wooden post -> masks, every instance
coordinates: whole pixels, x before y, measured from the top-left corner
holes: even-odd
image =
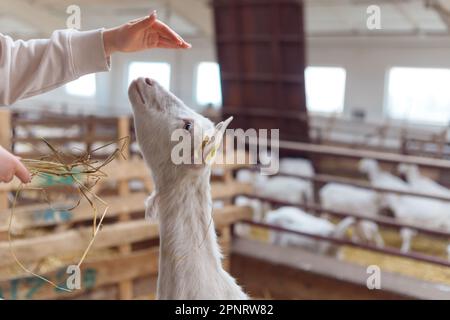
[[[10,150],[11,144],[11,114],[10,110],[6,109],[0,109],[0,146],[4,147],[5,149]],[[0,191],[0,209],[4,209],[8,208],[8,195],[7,191]]]
[[[129,300],[133,299],[133,285],[132,280],[126,280],[119,283],[119,299],[124,300]],[[129,117],[123,117],[118,118],[118,125],[117,129],[118,139],[125,137],[130,135],[130,128]],[[128,180],[122,180],[118,182],[118,191],[119,197],[126,197],[130,193]],[[125,254],[131,252],[131,246],[128,244],[119,247],[120,253]],[[129,220],[129,212],[122,212],[119,216],[119,221],[123,222]],[[130,154],[130,149],[128,147],[123,153],[129,160]],[[120,159],[120,161],[128,161],[124,159]]]
[[[448,128],[445,128],[439,135],[439,137],[437,143],[437,155],[439,158],[443,158],[444,156],[444,150],[447,142]]]
[[[87,120],[85,124],[87,141],[86,144],[86,151],[87,153],[91,153],[92,149],[92,147],[95,135],[96,128],[95,124],[95,120],[96,120],[94,116],[90,116],[85,120]]]

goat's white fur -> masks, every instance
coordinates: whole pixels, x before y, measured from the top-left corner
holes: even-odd
[[[447,204],[441,201],[414,196],[391,194],[381,195],[381,205],[390,208],[394,214],[396,219],[406,224],[433,229],[444,230],[450,230],[450,223]],[[371,184],[376,187],[394,189],[402,191],[419,191],[419,189],[414,190],[412,186],[401,179],[391,174],[380,169],[377,162],[372,159],[363,159],[360,163],[360,170],[368,174]],[[401,251],[408,252],[411,247],[412,238],[415,236],[416,232],[407,228],[403,228],[400,233],[402,240],[402,244]],[[431,189],[428,187],[422,186],[422,189]]]
[[[378,199],[377,194],[373,191],[337,183],[329,183],[320,189],[319,193],[321,204],[324,209],[335,210],[358,215],[365,217],[376,218],[378,215]],[[378,224],[367,220],[359,220],[355,226],[355,231],[353,235],[354,240],[357,241],[369,243],[373,243],[379,247],[384,247],[384,241],[379,232]]]
[[[317,217],[298,208],[286,206],[268,212],[265,218],[265,222],[274,225],[288,229],[307,233],[322,236],[332,236],[336,238],[345,238],[345,233],[351,226],[355,224],[355,219],[352,217],[348,217],[342,220],[337,224],[332,223],[326,219]],[[322,253],[326,253],[333,247],[330,243],[290,233],[275,231],[270,231],[270,242],[284,246],[294,245],[292,246],[299,246]]]
[[[248,299],[246,295],[231,276],[222,267],[221,260],[222,256],[218,245],[212,217],[212,204],[209,179],[211,171],[209,164],[193,165],[182,164],[176,165],[171,161],[171,151],[176,142],[170,141],[173,130],[182,129],[187,118],[193,125],[193,130],[186,131],[186,135],[193,135],[197,138],[204,138],[195,136],[207,130],[215,130],[212,122],[187,107],[184,103],[153,80],[139,78],[130,85],[129,96],[133,109],[137,139],[146,162],[151,170],[155,188],[147,203],[146,215],[154,218],[157,211],[160,228],[160,256],[157,295],[157,299]]]

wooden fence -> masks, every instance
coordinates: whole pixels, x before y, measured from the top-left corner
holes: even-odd
[[[128,160],[114,160],[103,169],[107,176],[95,187],[97,192],[108,205],[109,209],[102,227],[81,269],[82,273],[81,289],[70,293],[53,287],[41,279],[26,273],[18,266],[10,250],[10,244],[18,259],[30,269],[63,287],[68,276],[66,272],[68,265],[77,264],[83,252],[90,242],[93,232],[92,222],[93,214],[90,204],[84,200],[73,210],[68,210],[75,202],[67,193],[62,200],[54,202],[51,207],[43,201],[38,192],[33,193],[26,201],[19,201],[14,211],[14,220],[12,226],[12,242],[8,241],[9,222],[12,196],[19,186],[19,182],[15,179],[11,184],[0,184],[0,297],[7,299],[52,299],[83,298],[134,299],[155,297],[155,280],[158,272],[159,238],[158,224],[144,220],[145,200],[153,188],[149,172],[143,160],[127,149]],[[228,269],[231,237],[231,225],[236,221],[252,218],[252,210],[247,207],[239,207],[232,204],[232,199],[239,194],[249,192],[249,186],[232,180],[232,171],[240,166],[228,165],[219,165],[214,167],[215,176],[212,183],[212,199],[223,201],[224,206],[214,210],[213,216],[220,243],[225,256],[224,265]],[[108,120],[114,129],[112,136],[91,137],[79,136],[89,149],[89,143],[96,141],[113,140],[124,136],[131,135],[132,129],[129,116]],[[8,147],[8,142],[18,143],[22,139],[11,139],[11,120],[9,112],[5,112],[0,118],[0,122],[10,126],[0,126],[2,143]],[[38,122],[39,126],[56,124],[48,120]],[[65,141],[59,138],[51,141],[64,147]],[[51,181],[56,189],[61,189],[60,181]],[[49,181],[41,181],[44,187],[48,187]],[[63,182],[63,186],[70,188],[70,182]],[[29,120],[14,123],[24,125]],[[99,213],[104,208],[99,204]]]

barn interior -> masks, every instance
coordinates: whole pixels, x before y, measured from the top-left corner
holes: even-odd
[[[450,33],[450,0],[77,0],[0,0],[0,33],[15,40],[48,39],[54,31],[76,25],[80,31],[114,27],[157,10],[158,17],[193,45],[189,50],[154,49],[135,53],[116,53],[111,58],[111,71],[85,75],[56,89],[0,107],[0,145],[23,159],[41,159],[49,154],[62,154],[71,159],[88,155],[102,163],[119,150],[121,155],[102,168],[102,177],[85,195],[77,177],[42,175],[24,187],[17,179],[0,185],[0,299],[156,299],[159,251],[158,222],[144,220],[145,200],[155,187],[137,143],[128,87],[136,77],[152,78],[183,101],[186,105],[216,123],[233,116],[230,129],[243,129],[244,139],[231,130],[226,132],[223,154],[233,154],[232,161],[212,164],[211,185],[214,224],[223,255],[223,266],[253,299],[450,299]],[[83,256],[81,289],[64,291],[67,266],[76,264]],[[265,173],[266,163],[275,164],[270,173]],[[248,138],[255,131],[256,139]]]

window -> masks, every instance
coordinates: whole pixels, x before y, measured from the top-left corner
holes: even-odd
[[[389,71],[388,78],[387,115],[392,118],[424,123],[447,124],[450,119],[450,95],[449,91],[450,81],[450,69],[414,68],[394,67]]]
[[[170,89],[171,67],[169,63],[161,62],[133,62],[129,65],[128,76],[128,85],[135,79],[141,77],[147,77],[151,78],[155,80],[165,88],[168,90]]]
[[[220,69],[218,63],[210,62],[203,62],[198,65],[197,74],[196,95],[197,103],[202,106],[211,104],[217,107],[222,105],[222,97],[220,77]]]
[[[345,89],[346,73],[345,69],[338,67],[307,67],[305,71],[306,94],[307,100],[307,107],[309,111],[317,112],[332,113],[342,112],[344,105]]]
[[[71,95],[83,97],[91,97],[95,95],[96,93],[96,78],[95,74],[89,74],[81,77],[76,80],[73,81],[66,84],[65,87],[66,92]]]

